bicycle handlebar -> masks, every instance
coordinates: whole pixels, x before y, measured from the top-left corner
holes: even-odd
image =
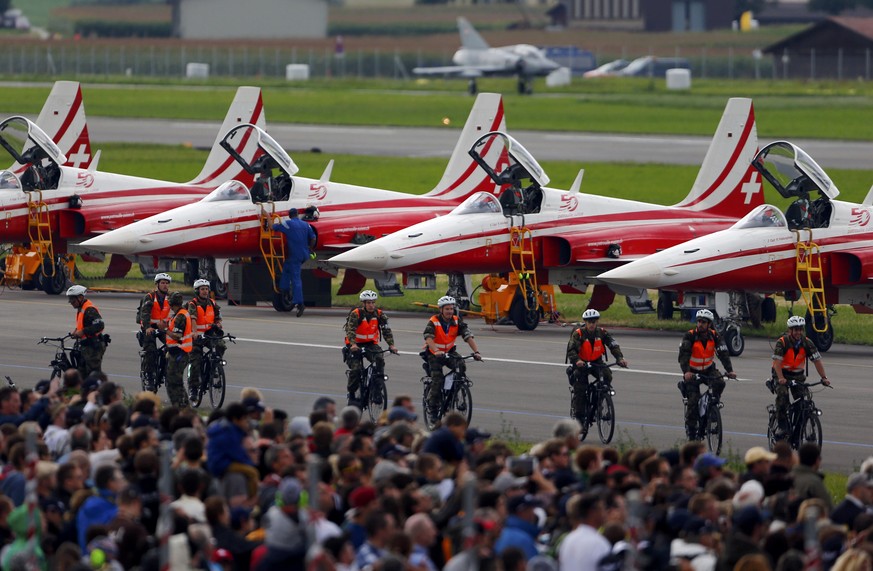
[[[817,382],[813,383],[809,383],[801,381],[793,380],[788,380],[788,387],[804,386],[808,388],[820,385],[823,385],[833,389],[833,385],[825,385],[822,379]]]
[[[62,343],[66,340],[72,338],[72,335],[68,333],[65,336],[56,338],[46,337],[41,337],[37,344],[46,344],[49,342],[58,342]]]

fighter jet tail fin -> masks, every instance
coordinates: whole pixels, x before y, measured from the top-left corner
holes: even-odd
[[[232,179],[237,179],[247,184],[251,184],[253,176],[244,171],[239,164],[220,146],[220,142],[230,129],[246,122],[265,129],[265,116],[260,88],[244,86],[238,88],[237,92],[214,142],[205,164],[200,173],[187,184],[199,185],[204,184],[217,185]],[[248,163],[254,162],[255,155],[258,151],[257,141],[248,136],[242,143],[242,148],[237,150]]]
[[[728,102],[720,122],[692,188],[687,197],[675,206],[737,218],[742,217],[754,208],[764,203],[763,190],[760,174],[750,165],[758,149],[756,125],[752,100],[747,98],[731,98]]]
[[[461,44],[462,48],[473,50],[487,50],[490,46],[465,17],[458,17],[457,22],[460,35]]]
[[[469,151],[474,143],[483,135],[492,131],[505,131],[506,129],[502,98],[499,94],[489,93],[479,93],[454,149],[441,180],[426,196],[461,202],[475,192],[483,191],[497,193],[498,189],[495,184],[470,156]],[[483,151],[489,164],[497,164],[500,159],[493,154],[505,153],[505,148],[499,145],[489,145],[489,149]]]

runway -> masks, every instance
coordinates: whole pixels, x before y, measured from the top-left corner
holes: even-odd
[[[232,402],[244,385],[262,389],[268,406],[285,410],[292,416],[308,414],[314,400],[321,395],[332,396],[342,408],[345,397],[345,376],[340,351],[347,308],[309,308],[301,318],[275,312],[270,306],[227,307],[221,303],[226,331],[239,338],[227,351],[228,402]],[[521,332],[510,326],[493,327],[472,319],[471,326],[486,362],[469,364],[474,406],[472,425],[504,438],[533,442],[547,438],[554,423],[569,414],[569,393],[563,362],[570,329],[544,324],[532,332]],[[629,360],[630,370],[614,369],[615,406],[618,423],[613,443],[665,448],[684,443],[682,407],[676,384],[679,378],[677,354],[681,334],[670,332],[610,328]],[[873,452],[869,406],[873,392],[869,380],[873,374],[868,347],[836,345],[823,357],[834,387],[814,393],[816,405],[823,410],[824,468],[849,473]],[[2,290],[0,298],[0,376],[10,375],[20,388],[30,387],[48,375],[48,364],[54,353],[50,347],[36,344],[41,336],[61,336],[72,328],[76,314],[63,297],[32,291]],[[729,383],[724,395],[725,442],[722,455],[737,456],[753,445],[766,445],[767,405],[774,400],[762,383],[769,370],[773,341],[746,337],[746,352],[733,363],[741,380]],[[103,369],[129,393],[139,391],[139,361],[134,318],[140,295],[96,292],[90,296],[103,315],[111,338]],[[401,355],[386,357],[389,400],[402,393],[412,395],[420,412],[422,364],[419,355],[426,314],[390,313],[390,321]]]

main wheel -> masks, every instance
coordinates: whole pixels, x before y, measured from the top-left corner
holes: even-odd
[[[53,262],[47,257],[43,262],[43,266],[39,283],[39,287],[47,294],[52,295],[58,295],[65,290],[67,282],[67,278],[64,265],[60,263],[54,264],[54,276],[50,275]]]
[[[368,397],[367,408],[370,419],[375,423],[378,421],[383,411],[385,410],[388,397],[387,394],[387,388],[383,379],[379,379],[379,375],[374,375],[370,382],[368,393]]]
[[[278,293],[274,293],[273,302],[273,307],[280,312],[290,312],[293,306],[291,291],[281,291]]]
[[[612,397],[609,393],[604,391],[600,396],[596,412],[596,420],[601,441],[604,444],[609,444],[613,437],[615,426],[615,411]]]
[[[777,313],[777,307],[774,299],[770,297],[766,297],[762,300],[761,307],[761,321],[765,323],[773,323],[776,321]]]
[[[710,451],[714,454],[719,455],[721,450],[723,435],[722,421],[719,408],[715,406],[710,406],[707,417],[704,436]]]
[[[832,346],[834,339],[834,334],[833,325],[829,317],[816,317],[816,324],[819,329],[823,329],[822,324],[826,321],[827,329],[823,332],[816,332],[811,314],[808,310],[806,316],[806,334],[814,343],[820,352],[827,352]]]
[[[462,383],[457,387],[449,407],[465,416],[468,426],[471,421],[473,410],[472,396],[468,384]]]
[[[211,403],[214,409],[220,408],[225,400],[226,384],[226,378],[223,365],[218,361],[211,367],[212,371],[208,380],[208,390]],[[207,379],[201,378],[201,384]]]
[[[819,417],[814,413],[810,413],[806,415],[800,428],[798,448],[808,442],[816,443],[821,449],[823,438],[821,425]]]
[[[424,384],[423,399],[422,404],[423,422],[428,430],[434,430],[439,418],[431,418],[428,405],[430,392],[433,386],[433,382],[427,377],[423,377],[422,380]]]
[[[673,316],[673,297],[672,293],[659,291],[657,306],[657,317],[661,320],[670,320]]]
[[[744,350],[744,338],[740,329],[736,327],[729,327],[726,331],[724,336],[728,351],[731,356],[740,356]]]
[[[519,330],[528,331],[535,330],[539,323],[539,311],[535,300],[531,309],[526,308],[523,297],[517,294],[514,298],[510,307],[509,316]]]

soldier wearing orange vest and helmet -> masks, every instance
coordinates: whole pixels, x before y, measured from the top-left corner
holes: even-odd
[[[725,387],[725,381],[719,376],[714,362],[716,357],[721,361],[729,378],[736,379],[736,374],[733,370],[727,346],[713,327],[714,315],[709,309],[701,309],[696,314],[697,326],[686,333],[681,341],[678,360],[683,374],[683,383],[680,383],[680,389],[687,400],[686,413],[686,431],[690,438],[697,433],[698,405],[700,394],[700,381],[696,375],[701,375],[704,383],[711,385],[714,398],[719,399]]]
[[[438,301],[439,313],[428,320],[423,334],[426,345],[426,356],[432,382],[434,387],[443,387],[445,377],[442,369],[448,362],[447,355],[459,356],[456,349],[456,341],[458,337],[466,341],[474,352],[474,359],[478,361],[482,360],[475,340],[466,323],[455,314],[456,300],[450,296],[443,296]],[[437,417],[442,395],[442,390],[429,390],[428,414],[431,419]],[[458,360],[457,372],[461,374],[465,373],[465,364],[463,360]]]
[[[67,290],[66,294],[68,301],[77,311],[75,329],[70,333],[71,337],[80,340],[81,358],[79,364],[79,370],[83,378],[87,377],[92,371],[102,371],[102,361],[106,348],[108,336],[103,335],[105,324],[97,308],[91,301],[86,299],[85,294],[87,290],[83,285],[73,285]]]
[[[143,373],[151,371],[156,367],[157,347],[157,338],[162,337],[166,330],[169,322],[170,311],[168,290],[172,279],[168,273],[157,273],[154,279],[155,290],[145,295],[141,302],[137,321],[141,327],[141,331],[137,336],[144,351],[144,358],[142,362]]]
[[[774,350],[772,365],[772,375],[776,379],[775,390],[775,403],[780,434],[776,437],[782,437],[789,432],[787,413],[789,404],[788,391],[788,380],[803,382],[806,380],[805,368],[807,358],[812,362],[823,383],[828,386],[831,384],[826,375],[822,359],[817,347],[804,333],[805,319],[799,316],[791,316],[787,322],[788,332],[777,340]],[[796,399],[801,396],[801,387],[791,387],[792,398]]]
[[[205,279],[197,279],[193,285],[195,296],[187,305],[187,311],[191,317],[194,330],[194,348],[190,355],[190,366],[188,383],[192,401],[197,399],[199,389],[203,350],[207,343],[204,337],[217,337],[218,339],[211,341],[218,355],[222,357],[226,349],[226,343],[219,338],[223,335],[220,307],[210,296],[210,282]]]
[[[193,323],[188,311],[184,306],[184,295],[180,292],[175,292],[170,295],[170,306],[174,316],[167,330],[167,343],[168,349],[166,378],[168,395],[172,404],[181,408],[190,406],[183,382],[183,373],[189,362],[189,358],[193,348]]]
[[[364,356],[375,364],[379,371],[384,371],[384,361],[379,344],[380,336],[384,337],[389,346],[389,351],[396,354],[398,351],[394,343],[393,333],[388,325],[388,319],[385,313],[376,307],[377,293],[371,290],[364,290],[359,297],[363,307],[353,309],[349,314],[345,327],[345,347],[343,353],[345,361],[349,370],[347,383],[348,405],[361,406],[356,394],[360,387]],[[382,396],[377,392],[372,395],[377,399]]]
[[[618,344],[606,330],[597,325],[600,315],[596,309],[588,309],[583,312],[582,318],[585,323],[584,327],[578,328],[572,332],[567,348],[567,362],[571,363],[571,367],[568,371],[571,384],[574,388],[575,409],[578,416],[577,420],[586,427],[585,417],[588,405],[588,378],[592,373],[588,363],[605,363],[605,356],[607,349],[611,352],[621,367],[627,367],[627,363]],[[608,383],[612,383],[612,372],[607,368],[602,371],[603,379]]]

